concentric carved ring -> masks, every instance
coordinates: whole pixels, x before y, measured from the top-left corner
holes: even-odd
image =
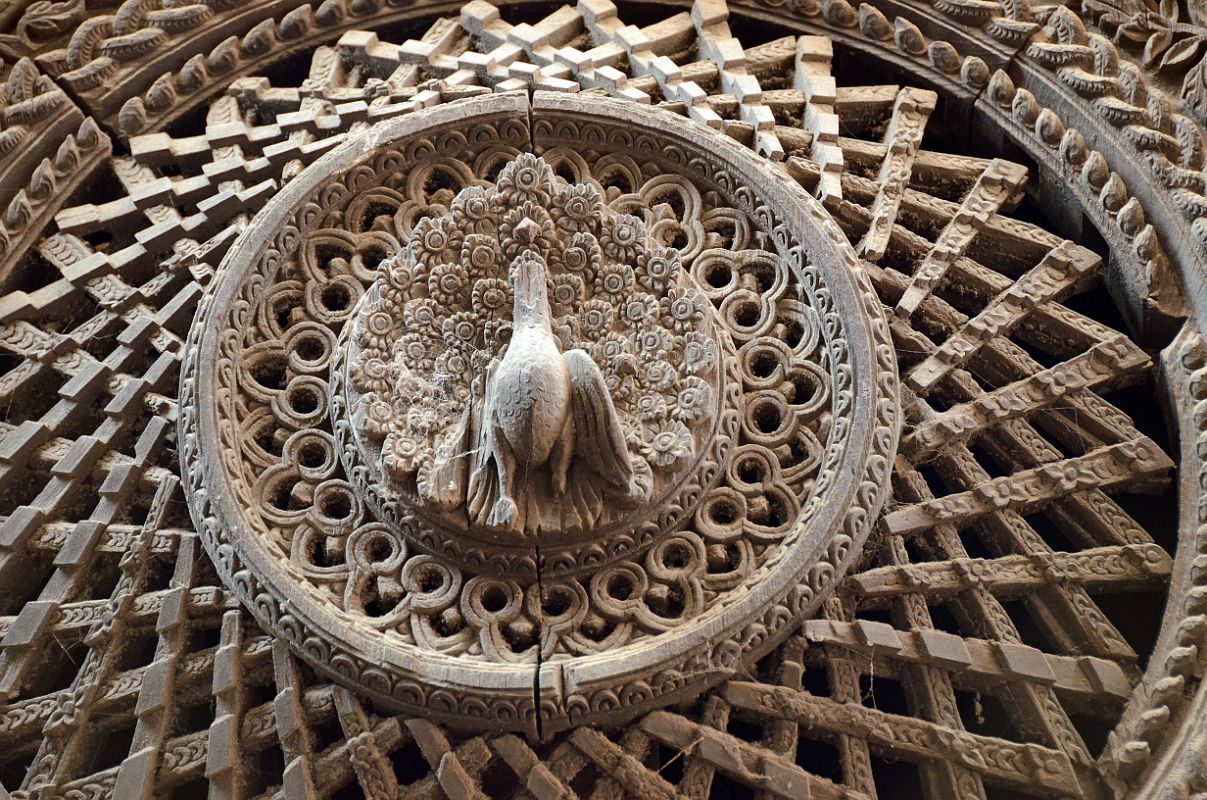
[[[811,197],[731,140],[661,112],[616,102],[536,93],[465,100],[380,124],[314,162],[256,216],[228,255],[193,330],[182,375],[181,459],[198,500],[190,506],[218,571],[254,614],[313,665],[385,704],[468,726],[548,731],[584,722],[610,722],[699,691],[766,652],[817,606],[858,552],[884,500],[898,429],[896,370],[885,319],[845,238]]]

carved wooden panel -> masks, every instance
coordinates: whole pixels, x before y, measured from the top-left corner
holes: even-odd
[[[16,1],[0,9],[0,408],[0,798],[663,797],[1190,797],[1207,793],[1203,649],[1207,622],[1203,486],[1207,213],[1203,147],[1204,10],[1194,2],[1088,2],[1073,8],[1017,3],[694,2],[679,9],[610,3],[417,5],[371,0],[203,4]]]

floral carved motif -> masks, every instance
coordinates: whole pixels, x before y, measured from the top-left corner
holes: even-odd
[[[0,796],[51,797],[637,796],[1062,797],[1113,799],[1200,793],[1205,619],[1201,488],[1203,252],[1202,3],[1117,0],[1051,5],[973,0],[863,5],[845,0],[694,0],[690,9],[588,0],[565,7],[475,1],[458,8],[380,0],[64,3],[17,0],[0,11],[1,81],[0,285]],[[673,293],[692,325],[663,311]]]
[[[607,208],[601,190],[592,183],[566,184],[538,157],[522,156],[502,169],[495,187],[468,186],[453,199],[448,214],[419,220],[406,246],[381,266],[381,275],[363,303],[353,332],[355,354],[347,362],[352,409],[361,447],[370,449],[379,471],[419,512],[446,530],[477,528],[486,539],[540,537],[544,545],[568,534],[607,536],[634,508],[660,504],[708,449],[725,389],[718,382],[725,369],[713,327],[714,309],[683,268],[678,251],[648,234],[644,219]]]

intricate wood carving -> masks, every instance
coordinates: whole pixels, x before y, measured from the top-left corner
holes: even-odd
[[[530,111],[523,97],[463,101],[349,142],[319,161],[246,229],[219,270],[223,276],[186,349],[181,438],[194,488],[223,486],[197,518],[219,567],[272,627],[296,643],[303,656],[402,707],[438,709],[435,691],[462,695],[441,716],[493,727],[559,727],[598,718],[615,719],[717,680],[788,633],[789,616],[817,607],[868,532],[896,436],[895,373],[889,349],[870,344],[887,333],[844,239],[815,201],[775,176],[761,177],[754,157],[707,130],[676,135],[673,116],[538,94]],[[574,421],[573,434],[607,424],[586,464],[555,451],[561,431],[551,426],[542,450],[519,440],[536,429],[509,427],[537,397]],[[513,314],[552,311],[538,351],[523,354],[524,369],[551,363],[565,372],[564,397],[532,393],[505,372],[521,331]],[[633,153],[645,153],[651,167],[628,174],[630,192],[621,194],[608,170]],[[285,561],[318,589],[326,610],[292,588]],[[560,497],[551,461],[568,457],[570,474]],[[536,467],[528,485],[505,483],[525,464]],[[437,176],[462,188],[419,194]],[[565,141],[594,141],[592,150],[572,156]],[[524,503],[513,520],[499,513],[508,499]],[[677,196],[680,211],[641,200]],[[507,152],[529,146],[546,155],[511,157]],[[877,394],[855,395],[851,386],[874,384]],[[573,185],[555,176],[555,168],[577,175]],[[604,447],[624,465],[604,463]],[[435,665],[450,677],[433,683]]]
[[[935,3],[704,1],[665,12],[594,0],[559,8],[327,0],[320,4],[16,3],[0,8],[0,209],[0,758],[0,793],[19,797],[650,796],[985,797],[1181,797],[1202,793],[1204,615],[1201,481],[1205,196],[1201,3],[1088,2],[1073,6],[945,0]],[[551,323],[528,359],[506,343],[517,295],[536,296],[543,282]],[[505,476],[517,449],[538,477],[473,499],[471,476]],[[562,382],[561,402],[500,386],[532,364]],[[552,421],[479,436],[501,408]],[[507,198],[467,228],[466,206],[484,197]],[[1175,444],[1167,445],[1152,397],[1162,397]],[[516,194],[518,172],[542,177]],[[637,231],[615,247],[619,220]]]

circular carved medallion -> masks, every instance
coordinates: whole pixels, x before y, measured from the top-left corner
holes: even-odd
[[[502,169],[493,187],[469,186],[456,195],[447,214],[418,221],[404,248],[383,264],[335,358],[332,383],[343,386],[352,426],[333,421],[337,434],[350,428],[356,445],[342,448],[349,474],[375,510],[423,550],[449,555],[466,567],[532,576],[539,569],[545,574],[592,569],[647,545],[693,511],[704,488],[715,482],[737,425],[740,377],[732,338],[715,330],[733,330],[683,267],[678,249],[662,245],[641,217],[611,209],[593,182],[566,183],[538,156],[523,154]],[[829,401],[826,380],[820,373],[800,400],[820,408]],[[737,262],[723,256],[711,270],[714,282],[726,267],[736,274]],[[532,433],[516,430],[511,420],[531,416]],[[676,508],[675,520],[660,519],[660,510]]]
[[[461,101],[373,127],[314,162],[257,215],[230,251],[192,332],[183,372],[181,434],[198,444],[181,451],[199,500],[191,506],[218,570],[260,619],[316,667],[394,707],[418,710],[459,725],[548,731],[587,721],[608,722],[684,697],[745,667],[814,610],[857,553],[884,500],[897,433],[896,370],[885,321],[846,239],[812,198],[720,133],[683,127],[671,114],[620,103],[536,94]],[[422,185],[427,202],[410,199]]]

